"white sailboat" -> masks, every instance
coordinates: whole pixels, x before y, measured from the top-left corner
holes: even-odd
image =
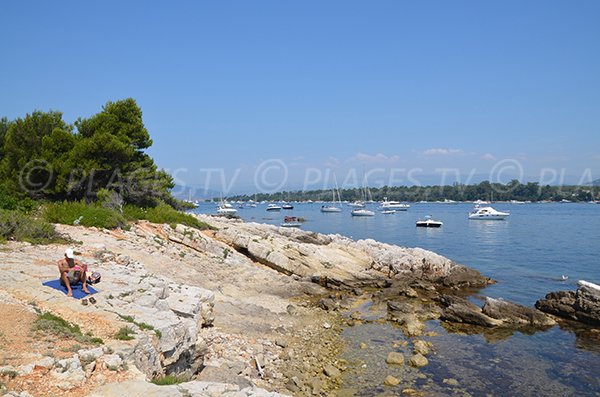
[[[353,216],[360,217],[367,217],[374,216],[375,212],[370,210],[366,208],[364,204],[363,203],[362,207],[356,208],[351,211],[351,215]],[[370,196],[370,191],[365,187],[363,191],[363,194],[364,198],[363,202],[366,202],[367,196],[367,192],[368,190]]]
[[[321,206],[321,212],[326,213],[338,213],[342,211],[341,197],[340,196],[339,190],[337,184],[337,180],[335,180],[335,176],[334,175],[335,186],[335,190],[332,190],[332,203],[330,204],[326,204]],[[339,206],[335,206],[334,204],[336,201],[336,191],[337,193],[337,201],[339,204]]]

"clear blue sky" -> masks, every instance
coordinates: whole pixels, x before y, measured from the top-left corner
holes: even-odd
[[[173,2],[154,5],[149,2],[17,1],[3,2],[1,15],[0,114],[14,119],[34,110],[62,110],[68,122],[97,113],[106,101],[130,97],[137,99],[154,142],[150,152],[161,167],[178,171],[178,180],[201,185],[206,184],[206,168],[223,168],[232,189],[249,189],[262,161],[279,158],[289,170],[284,187],[297,187],[326,169],[334,170],[340,179],[350,183],[349,169],[361,174],[377,167],[387,170],[371,178],[407,184],[408,169],[423,169],[412,174],[414,179],[440,173],[441,168],[458,169],[464,182],[471,174],[478,178],[511,163],[498,161],[512,159],[523,167],[523,177],[553,179],[546,167],[578,179],[589,169],[596,180],[600,176],[600,1],[390,1],[253,1]],[[277,179],[277,170],[270,168],[264,180]],[[237,168],[242,169],[236,181],[233,177]]]

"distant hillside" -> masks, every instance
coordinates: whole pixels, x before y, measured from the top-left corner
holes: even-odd
[[[593,181],[589,184],[592,186],[600,186],[600,179],[598,179]]]

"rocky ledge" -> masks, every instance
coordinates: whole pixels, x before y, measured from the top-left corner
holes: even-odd
[[[233,247],[236,251],[276,270],[284,274],[317,281],[326,286],[344,288],[367,287],[381,287],[397,280],[415,279],[435,283],[449,288],[482,287],[493,282],[475,270],[456,263],[431,251],[418,248],[407,248],[383,243],[370,239],[356,241],[340,235],[326,235],[295,229],[255,223],[247,223],[237,220],[224,221],[218,218],[199,216],[204,221],[209,222],[217,227],[215,238]]]
[[[600,285],[595,284],[585,281],[579,281],[577,291],[562,291],[552,292],[546,295],[545,299],[538,300],[535,305],[537,309],[560,317],[584,323],[595,326],[600,326]]]

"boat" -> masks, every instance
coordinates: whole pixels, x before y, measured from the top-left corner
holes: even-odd
[[[434,220],[430,215],[426,216],[424,220],[417,220],[416,223],[416,227],[423,227],[438,228],[442,226],[444,222]]]
[[[230,204],[226,202],[222,201],[217,210],[218,215],[219,214],[226,215],[233,215],[237,213],[237,209],[233,208],[234,207]]]
[[[342,206],[341,199],[338,188],[337,187],[337,181],[335,181],[336,187],[332,192],[332,200],[331,204],[326,204],[321,206],[321,212],[326,213],[337,213],[342,212]],[[334,204],[336,200],[336,191],[337,193],[337,200],[339,204],[339,207],[334,205]]]
[[[286,216],[283,223],[280,223],[280,226],[283,227],[292,227],[296,228],[301,227],[302,224],[301,223],[297,217],[290,217]]]
[[[469,219],[478,220],[503,220],[511,214],[507,212],[500,212],[489,206],[484,207],[480,206],[476,206],[469,214]]]
[[[361,201],[356,201],[354,202],[346,204],[351,207],[358,208],[364,208],[365,206],[365,204]]]
[[[371,199],[373,198],[368,196],[370,196],[370,192],[366,186],[367,184],[365,180],[365,188],[361,189],[362,193],[361,191],[363,197],[360,198],[364,199],[359,203],[362,203],[362,208],[355,205],[352,205],[356,208],[351,211],[351,215],[353,216],[362,217],[374,216],[376,212],[366,209],[364,204],[367,200],[368,198]]]
[[[281,208],[285,210],[289,210],[294,209],[294,206],[292,204],[286,203],[281,206]]]
[[[351,213],[352,216],[363,216],[361,217],[369,216],[373,216],[375,215],[374,211],[369,210],[364,208],[357,208],[351,211]]]
[[[283,208],[282,207],[276,204],[269,204],[266,209],[266,211],[279,211]]]
[[[384,214],[388,215],[389,214],[394,214],[398,211],[394,209],[384,209],[386,210],[382,210],[381,213]]]
[[[396,201],[388,201],[386,196],[385,198],[384,196],[384,200],[385,201],[381,202],[381,208],[384,209],[390,209],[402,211],[407,211],[410,207],[410,205]]]

